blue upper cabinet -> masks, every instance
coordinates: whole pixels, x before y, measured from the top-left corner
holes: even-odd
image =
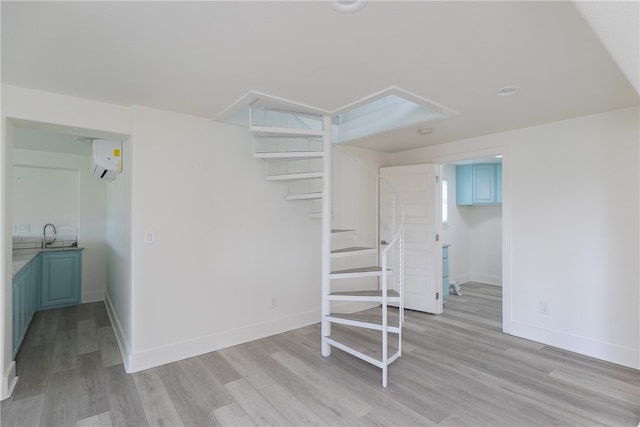
[[[496,165],[496,204],[502,204],[502,165],[501,163]]]
[[[502,168],[501,164],[470,164],[456,166],[456,201],[457,205],[493,205],[502,203]]]
[[[50,252],[42,254],[42,282],[40,308],[49,308],[60,307],[79,304],[81,295],[81,251],[60,251],[58,252]]]

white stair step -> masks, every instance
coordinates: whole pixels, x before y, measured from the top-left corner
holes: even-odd
[[[317,178],[323,178],[323,172],[303,172],[301,173],[294,173],[274,175],[267,175],[266,179],[270,181],[296,180],[308,179]]]
[[[368,267],[364,267],[349,269],[334,271],[329,274],[329,277],[333,279],[353,278],[360,277],[372,277],[381,276],[382,270],[380,266],[370,266]],[[392,272],[389,269],[387,272],[388,273]]]
[[[282,152],[254,152],[253,157],[258,158],[269,160],[283,160],[306,159],[310,159],[321,158],[324,156],[324,152],[309,151],[286,151]]]
[[[300,129],[288,128],[274,127],[251,125],[249,129],[255,136],[260,137],[271,137],[275,136],[292,137],[321,137],[325,135],[325,131],[321,130]]]
[[[331,258],[335,258],[342,257],[362,255],[369,254],[373,254],[377,253],[377,248],[357,247],[349,247],[347,248],[339,249],[331,251]]]
[[[382,325],[374,322],[370,322],[353,319],[344,316],[332,315],[328,315],[330,316],[325,316],[325,320],[334,323],[351,326],[362,328],[375,330],[382,331]],[[400,333],[400,328],[397,326],[391,326],[388,324],[387,328],[388,332],[393,333]]]
[[[328,299],[334,301],[349,301],[372,302],[382,302],[382,290],[364,290],[362,291],[351,291],[333,292],[329,294]],[[400,303],[400,296],[398,292],[394,290],[387,290],[387,302],[392,303]]]
[[[321,199],[322,197],[322,193],[318,192],[320,193],[310,193],[294,194],[288,195],[286,196],[286,200],[306,200]]]

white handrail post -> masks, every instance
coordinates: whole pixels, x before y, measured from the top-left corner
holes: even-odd
[[[388,338],[387,297],[387,255],[385,252],[382,257],[381,275],[382,305],[382,378],[382,386],[387,388],[388,360]]]
[[[331,336],[331,325],[329,321],[325,320],[325,316],[329,315],[331,310],[329,297],[330,291],[330,278],[329,280],[330,268],[331,235],[332,169],[331,116],[323,115],[323,128],[324,134],[322,139],[324,156],[323,161],[322,211],[322,254],[321,287],[322,296],[321,311],[321,333],[322,337],[321,346],[321,354],[328,357],[331,353],[331,346],[326,342],[325,337]]]

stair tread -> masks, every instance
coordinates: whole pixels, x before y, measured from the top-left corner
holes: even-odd
[[[347,269],[342,270],[332,271],[331,274],[341,274],[356,273],[377,272],[381,272],[382,270],[383,269],[379,266],[370,266],[366,267],[363,267]]]
[[[380,312],[375,314],[369,313],[357,312],[355,313],[332,313],[327,317],[330,317],[355,321],[380,325],[382,324],[382,316]],[[389,326],[393,326],[397,327],[399,319],[398,317],[397,308],[392,310],[388,310],[388,318],[387,322]]]
[[[356,247],[349,247],[340,249],[332,250],[331,253],[334,254],[341,253],[354,252],[368,250],[376,250],[375,248],[354,246]]]
[[[316,192],[318,193],[311,193],[293,194],[287,195],[286,198],[288,200],[304,200],[317,199],[322,198],[322,193],[320,192]]]
[[[319,178],[323,177],[323,172],[299,172],[297,173],[291,173],[281,174],[267,175],[267,180],[291,180],[300,179],[315,178]]]
[[[250,131],[256,136],[294,136],[317,137],[321,137],[326,133],[322,130],[299,129],[291,128],[275,127],[255,125],[250,125]]]
[[[359,291],[347,291],[333,292],[329,295],[336,296],[367,296],[382,297],[382,290],[361,290]],[[386,293],[388,297],[396,298],[400,296],[398,292],[389,288]]]
[[[254,152],[254,157],[259,158],[274,160],[280,160],[309,159],[322,158],[324,154],[323,152],[313,151],[285,151],[283,152]]]

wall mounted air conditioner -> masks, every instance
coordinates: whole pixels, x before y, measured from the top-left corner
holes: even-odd
[[[105,180],[112,181],[122,172],[122,142],[109,140],[97,139],[93,141],[93,148],[91,158],[92,162],[91,166],[93,175]]]

